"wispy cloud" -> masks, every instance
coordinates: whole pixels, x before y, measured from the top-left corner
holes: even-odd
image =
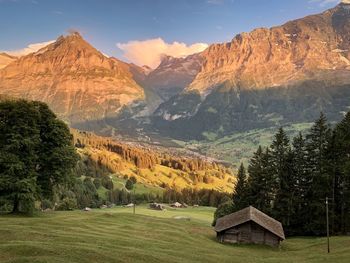
[[[57,11],[53,11],[53,14],[59,15],[63,15],[63,12],[61,11],[55,10]]]
[[[180,42],[167,43],[161,38],[156,38],[140,41],[136,40],[125,43],[117,43],[117,47],[123,51],[123,56],[131,62],[141,66],[143,65],[147,65],[153,68],[157,67],[160,63],[163,55],[167,55],[175,57],[182,57],[203,51],[209,45],[205,43],[197,43],[190,45]]]
[[[28,46],[22,49],[14,50],[2,51],[0,52],[4,52],[10,55],[19,57],[22,56],[32,53],[33,53],[46,46],[54,42],[54,40],[52,40],[50,41],[38,43],[29,44]]]
[[[217,5],[225,3],[224,2],[224,0],[207,0],[207,3],[210,4]]]
[[[310,0],[309,3],[315,3],[321,6],[322,7],[330,5],[333,5],[341,2],[341,0]]]

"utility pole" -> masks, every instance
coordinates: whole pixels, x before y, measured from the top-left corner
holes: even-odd
[[[136,204],[135,189],[135,184],[133,187],[133,214],[135,214],[136,210],[135,212],[136,208]]]
[[[328,197],[326,197],[326,216],[327,232],[327,252],[330,253],[330,245],[329,230],[329,215],[328,210],[329,212],[328,205]]]

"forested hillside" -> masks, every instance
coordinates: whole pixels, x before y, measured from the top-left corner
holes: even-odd
[[[171,188],[176,190],[180,190],[185,188],[200,189],[214,189],[220,191],[232,192],[234,180],[231,169],[220,164],[199,158],[176,155],[156,150],[138,145],[137,147],[133,145],[120,142],[107,138],[97,136],[91,133],[83,132],[72,130],[74,137],[75,145],[82,158],[83,162],[81,166],[87,165],[89,175],[96,177],[103,175],[112,174],[117,177],[123,178],[136,177],[138,182],[163,188]]]

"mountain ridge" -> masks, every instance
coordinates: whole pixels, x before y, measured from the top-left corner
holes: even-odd
[[[124,62],[112,57],[108,58],[89,44],[77,33],[64,37],[34,53],[18,59],[0,70],[0,93],[16,97],[42,100],[48,103],[58,115],[66,120],[74,127],[112,136],[119,132],[138,138],[152,133],[179,139],[205,139],[208,134],[222,136],[235,132],[300,122],[311,122],[322,110],[329,114],[331,121],[340,119],[349,106],[350,64],[350,5],[346,3],[341,4],[320,14],[312,15],[270,28],[259,28],[247,33],[238,34],[229,43],[213,44],[203,51],[183,58],[164,57],[157,69],[151,69]]]
[[[350,8],[348,4],[342,3],[322,13],[287,22],[283,25],[270,28],[259,28],[247,33],[242,33],[235,36],[230,43],[214,44],[201,53],[204,60],[203,65],[193,81],[179,94],[160,105],[155,112],[153,121],[155,128],[165,135],[187,140],[192,139],[205,139],[207,134],[220,137],[236,132],[243,132],[251,129],[266,128],[300,122],[312,122],[322,110],[328,115],[331,121],[338,121],[343,117],[343,113],[349,110],[350,66]]]
[[[0,71],[0,93],[5,93],[11,96],[47,102],[60,117],[74,124],[89,120],[100,119],[116,115],[124,105],[133,103],[144,98],[143,90],[135,81],[128,65],[114,58],[108,58],[84,40],[79,33],[73,33],[67,36],[61,36],[53,43],[33,53],[22,57],[8,65]]]
[[[350,69],[350,60],[349,43],[350,35],[348,25],[350,20],[348,4],[341,3],[337,6],[322,13],[287,22],[283,25],[270,28],[258,28],[248,33],[242,33],[235,36],[231,42],[212,45],[202,53],[205,60],[204,66],[186,90],[197,90],[201,93],[207,94],[212,89],[226,81],[230,81],[233,86],[256,89],[267,87],[277,87],[310,78],[319,71],[330,69]]]

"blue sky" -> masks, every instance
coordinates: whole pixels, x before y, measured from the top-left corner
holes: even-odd
[[[238,33],[251,30],[257,27],[269,27],[281,24],[289,20],[320,12],[336,5],[339,0],[184,0],[49,0],[0,0],[0,50],[10,50],[21,49],[32,43],[43,42],[56,39],[59,35],[64,34],[70,29],[78,30],[92,44],[106,54],[123,58],[123,52],[115,44],[136,40],[141,41],[149,39],[161,38],[165,43],[182,42],[190,45],[196,43],[212,43],[229,41]]]

